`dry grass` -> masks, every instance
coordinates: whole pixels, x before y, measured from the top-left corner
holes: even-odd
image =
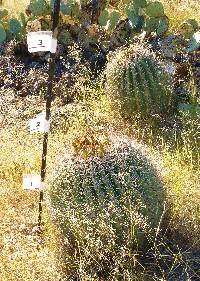
[[[43,218],[44,224],[44,232],[40,236],[37,231],[39,191],[24,191],[22,188],[22,181],[23,173],[35,172],[39,174],[42,149],[42,137],[38,135],[30,136],[27,130],[23,126],[25,122],[20,122],[21,129],[18,130],[13,126],[0,131],[1,140],[0,149],[1,158],[0,163],[0,203],[1,207],[0,218],[1,227],[0,232],[0,248],[1,252],[0,259],[0,280],[5,281],[9,280],[14,281],[23,280],[32,281],[39,280],[43,281],[52,280],[60,280],[62,273],[61,263],[59,260],[59,236],[55,235],[57,231],[49,219],[45,210]],[[53,155],[50,154],[49,162],[53,158]],[[57,146],[54,151],[55,152],[59,150]],[[59,146],[59,140],[55,143]]]
[[[17,16],[20,12],[24,12],[25,8],[29,2],[28,0],[2,0],[2,4],[7,10],[8,8],[9,13],[14,15]]]

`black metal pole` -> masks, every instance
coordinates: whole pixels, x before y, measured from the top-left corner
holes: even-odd
[[[52,94],[53,84],[53,80],[55,72],[55,55],[54,53],[50,53],[49,65],[48,78],[48,84],[46,102],[46,118],[47,122],[50,118],[51,110],[51,104],[53,95]],[[55,0],[54,2],[54,6],[52,16],[52,22],[53,22],[52,26],[53,38],[57,38],[59,20],[60,8],[60,4],[61,0]],[[42,186],[45,179],[46,171],[46,159],[47,155],[48,137],[48,132],[46,132],[45,134],[44,132],[43,149],[42,157],[41,172],[41,180]],[[41,188],[39,198],[39,210],[38,225],[39,229],[41,228],[42,218],[42,206],[43,202],[44,192]]]

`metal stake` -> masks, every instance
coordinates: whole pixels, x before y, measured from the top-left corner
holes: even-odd
[[[53,83],[53,79],[55,72],[55,55],[54,53],[50,53],[49,65],[48,76],[48,85],[46,101],[46,118],[47,122],[50,118],[51,110],[51,105],[53,94],[52,96]],[[53,39],[57,37],[59,20],[60,8],[60,4],[61,0],[55,0],[54,3],[54,7],[52,15],[53,26],[52,24]],[[42,157],[41,172],[41,178],[42,186],[45,179],[46,171],[46,159],[47,155],[48,137],[48,132],[46,132],[45,134],[44,132],[43,149]],[[42,205],[44,196],[44,192],[41,188],[39,196],[39,210],[38,225],[39,229],[41,228],[42,218]]]

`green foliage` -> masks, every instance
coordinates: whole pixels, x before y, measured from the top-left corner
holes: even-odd
[[[58,36],[58,39],[61,44],[66,45],[70,45],[74,42],[73,41],[72,37],[69,31],[67,30],[63,30],[63,32],[62,30]]]
[[[129,21],[130,21],[134,32],[139,32],[142,28],[144,24],[144,16],[138,14],[137,11],[134,6],[130,6],[127,10],[127,13]]]
[[[115,28],[120,18],[120,13],[119,12],[114,10],[110,15],[109,29],[111,29],[111,30]]]
[[[136,7],[145,8],[147,5],[147,1],[145,0],[134,0],[133,3],[134,6]]]
[[[9,30],[12,34],[17,35],[19,32],[20,34],[21,29],[21,25],[19,21],[15,18],[14,18],[10,20],[9,23]]]
[[[107,27],[109,31],[110,30],[113,30],[116,26],[119,21],[121,16],[119,12],[116,10],[112,10],[114,11],[110,12],[106,9],[101,12],[99,17],[98,18],[98,22],[101,27]]]
[[[143,117],[149,117],[153,114],[159,114],[164,115],[172,113],[174,108],[174,96],[172,86],[172,79],[165,69],[163,64],[155,56],[152,52],[145,47],[140,45],[133,45],[128,48],[120,50],[114,54],[107,65],[106,74],[106,91],[115,105],[124,117],[131,117],[131,115],[137,112],[141,113]]]
[[[127,7],[127,15],[132,27],[134,33],[135,32],[139,32],[143,30],[147,31],[147,33],[155,32],[158,36],[162,35],[168,30],[169,26],[169,21],[168,17],[164,14],[164,10],[163,5],[159,2],[150,2],[149,1],[148,6],[146,1],[134,1],[132,4]]]
[[[6,17],[8,16],[8,10],[6,9],[0,9],[0,20],[1,20]]]
[[[194,19],[187,19],[186,22],[192,25],[194,29],[194,31],[197,31],[199,26],[198,22]]]
[[[98,22],[100,26],[106,26],[108,22],[110,17],[109,16],[109,11],[105,9],[100,15],[98,19]]]
[[[29,5],[28,7],[30,11],[33,14],[31,15],[38,16],[43,16],[49,13],[49,6],[45,0],[31,0]]]
[[[196,51],[199,49],[200,45],[200,31],[197,31],[190,39],[188,43],[188,47],[186,49],[187,52],[191,52]]]
[[[196,20],[192,19],[189,19],[185,21],[180,24],[177,30],[177,32],[181,35],[186,39],[190,39],[198,29],[198,22],[197,24]]]
[[[162,3],[157,1],[153,2],[150,2],[147,6],[145,10],[146,14],[150,17],[160,17],[164,16],[164,8]]]
[[[4,42],[6,39],[6,32],[2,24],[0,24],[0,44],[4,43]]]
[[[154,32],[159,36],[163,34],[168,30],[169,26],[169,20],[167,16],[162,16],[164,17],[160,17],[148,18],[145,23],[144,30],[148,32],[149,33]]]
[[[23,30],[27,29],[26,28],[27,21],[26,17],[24,13],[20,13],[21,27],[22,25]]]

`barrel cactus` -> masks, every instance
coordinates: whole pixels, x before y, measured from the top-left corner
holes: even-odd
[[[72,260],[74,257],[74,253],[78,250],[85,262],[87,262],[87,253],[89,260],[91,254],[93,258],[89,266],[95,261],[98,262],[94,265],[101,269],[107,260],[120,259],[122,249],[128,248],[129,253],[131,256],[131,251],[144,246],[144,242],[151,241],[160,220],[163,209],[163,205],[164,195],[161,182],[153,165],[136,144],[125,138],[114,137],[111,141],[109,148],[103,156],[90,156],[85,159],[77,156],[69,155],[63,160],[61,165],[56,170],[50,189],[51,206],[57,220],[60,224],[65,236],[65,241],[69,239],[69,246],[77,242],[78,248],[73,247]],[[127,259],[122,262],[128,263]],[[83,250],[87,247],[87,251]]]
[[[138,44],[136,44],[129,47],[119,50],[112,55],[105,70],[106,78],[106,91],[114,105],[118,108],[123,117],[129,118],[135,113],[139,112],[143,117],[147,118],[155,114],[164,115],[170,114],[173,112],[174,102],[174,95],[172,85],[172,79],[161,61],[156,58],[155,54],[146,47]]]

